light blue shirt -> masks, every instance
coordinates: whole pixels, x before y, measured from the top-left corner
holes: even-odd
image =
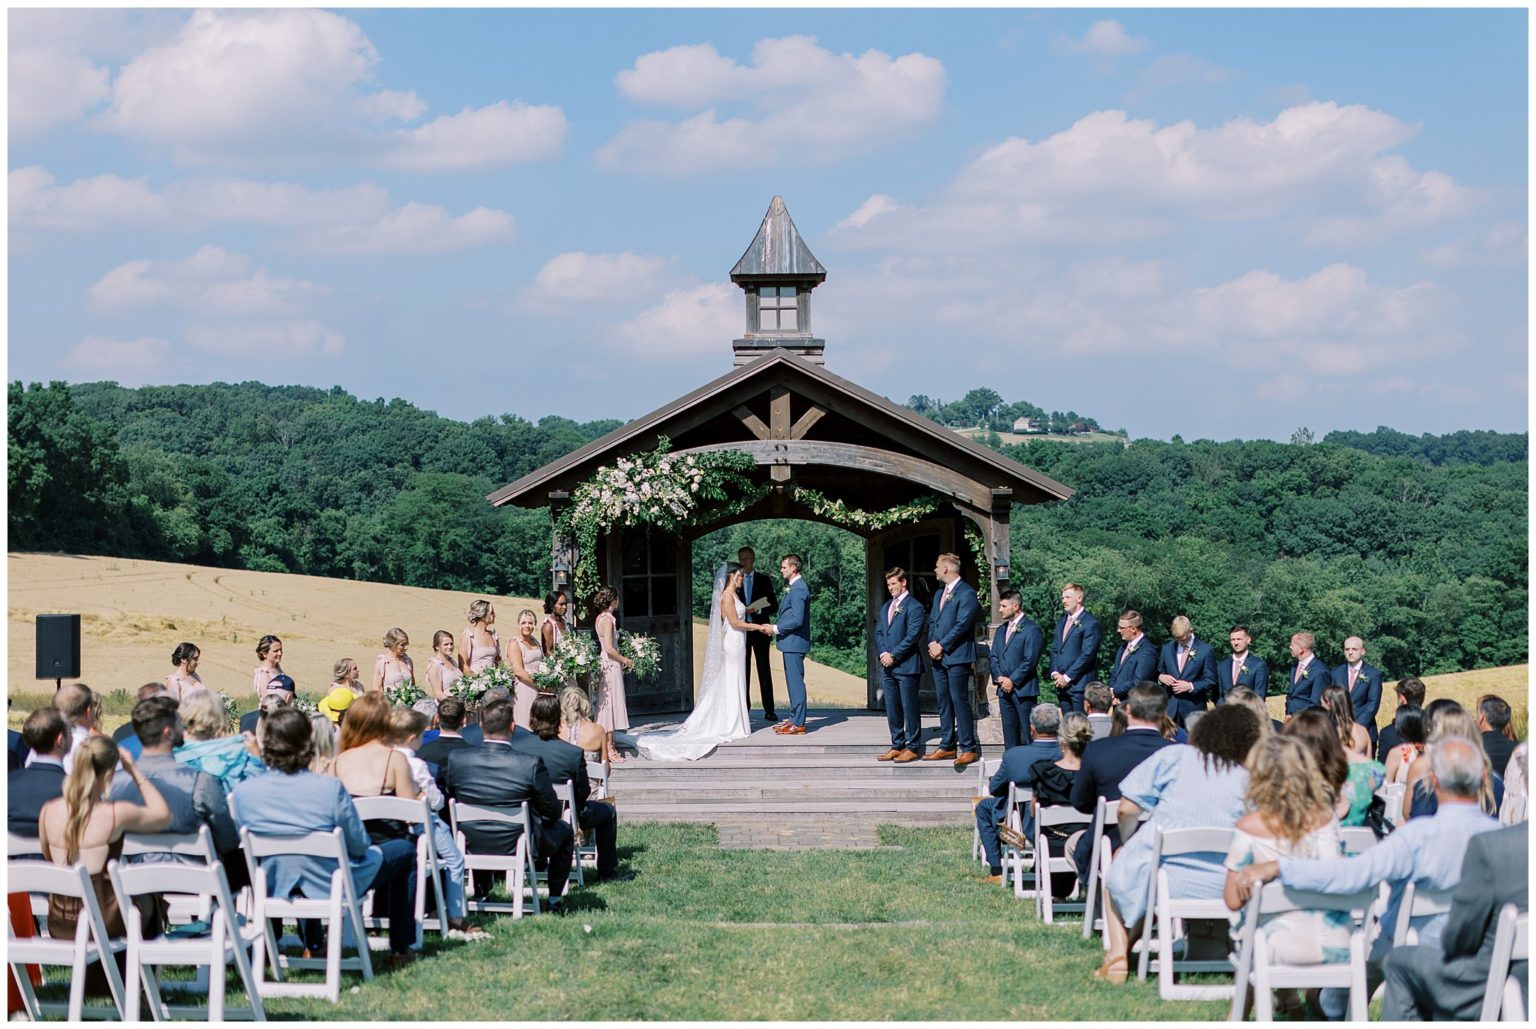
[[[753,598],[752,592],[754,572],[746,572],[743,578],[743,592],[746,603],[750,604]]]
[[[358,897],[368,890],[382,862],[382,851],[369,844],[369,836],[342,781],[306,770],[289,775],[271,770],[240,782],[231,793],[237,824],[259,835],[286,836],[329,831],[340,826]],[[329,898],[335,863],[327,859],[304,856],[287,856],[266,860],[269,896],[285,899],[297,893],[310,898]]]
[[[1499,828],[1499,822],[1483,813],[1476,803],[1456,803],[1441,806],[1435,815],[1407,821],[1377,845],[1357,856],[1325,860],[1279,858],[1280,881],[1291,887],[1332,894],[1348,894],[1387,882],[1392,890],[1371,960],[1377,960],[1390,948],[1405,885],[1412,880],[1418,889],[1447,890],[1458,886],[1467,844],[1476,835]],[[1446,914],[1412,920],[1420,945],[1438,949]]]

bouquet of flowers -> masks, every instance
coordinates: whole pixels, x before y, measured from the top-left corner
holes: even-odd
[[[653,637],[621,630],[617,637],[618,651],[633,662],[632,672],[638,679],[651,680],[661,671],[661,649],[658,641]]]
[[[550,655],[545,658],[540,669],[533,677],[539,689],[548,692],[557,691],[569,682],[584,677],[597,668],[600,654],[595,638],[587,633],[571,631],[561,636]]]
[[[448,694],[458,698],[468,705],[476,704],[490,687],[500,686],[510,690],[514,689],[515,679],[510,669],[503,665],[494,665],[479,672],[462,676],[447,687]]]
[[[385,695],[392,705],[399,707],[411,707],[416,701],[425,697],[426,693],[411,680],[404,680],[384,690]]]
[[[238,724],[241,714],[239,710],[235,699],[223,691],[219,691],[218,695],[220,699],[229,724]]]
[[[307,716],[311,716],[318,713],[317,701],[310,695],[306,693],[296,693],[292,706],[303,713]]]

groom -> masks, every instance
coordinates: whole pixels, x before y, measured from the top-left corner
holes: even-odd
[[[780,572],[788,584],[780,601],[777,623],[766,627],[773,633],[783,657],[787,689],[791,705],[788,719],[773,728],[775,733],[785,735],[806,734],[806,692],[804,674],[805,658],[810,649],[810,596],[808,588],[801,575],[802,562],[799,556],[791,554],[781,559]]]

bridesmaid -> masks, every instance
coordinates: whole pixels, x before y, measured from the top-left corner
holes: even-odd
[[[283,643],[277,636],[268,634],[262,637],[255,649],[260,662],[253,673],[253,688],[258,700],[265,696],[267,684],[276,676],[283,673],[280,662],[283,655]]]
[[[448,696],[448,688],[462,676],[454,655],[455,640],[452,633],[445,630],[437,630],[433,637],[433,655],[430,660],[426,673],[429,696],[436,700],[441,700]]]
[[[362,695],[364,691],[360,683],[360,670],[356,661],[348,656],[336,661],[333,666],[333,681],[327,689],[327,693],[338,688],[343,688],[352,692],[354,698]]]
[[[499,637],[493,627],[495,622],[495,611],[489,601],[481,599],[472,602],[468,610],[468,626],[464,633],[464,640],[458,660],[461,671],[465,674],[473,674],[502,663]]]
[[[368,692],[379,693],[400,683],[414,680],[414,667],[411,659],[406,652],[409,641],[405,631],[397,627],[387,631],[382,640],[385,653],[378,654]]]
[[[514,719],[516,723],[528,729],[533,703],[538,695],[538,689],[532,676],[541,669],[544,656],[537,634],[538,620],[536,613],[531,609],[522,609],[518,615],[518,638],[507,653],[515,681],[514,706]]]
[[[545,656],[552,654],[555,646],[567,630],[565,621],[569,606],[569,599],[563,592],[555,591],[546,595],[543,606],[546,615],[540,627],[540,640],[542,649]]]
[[[179,702],[192,690],[207,688],[196,672],[200,656],[200,648],[189,642],[183,642],[174,649],[171,659],[175,670],[164,679],[167,692]]]
[[[601,647],[600,674],[596,689],[596,706],[595,721],[610,733],[606,746],[609,763],[620,763],[624,761],[614,746],[611,733],[629,729],[623,674],[634,663],[618,652],[616,636],[616,613],[619,607],[618,593],[613,587],[604,585],[593,598],[592,607],[597,612],[594,627]]]

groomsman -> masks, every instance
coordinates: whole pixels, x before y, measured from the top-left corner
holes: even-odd
[[[1303,710],[1319,705],[1322,690],[1330,681],[1329,671],[1322,661],[1314,655],[1315,639],[1310,632],[1298,632],[1291,637],[1290,650],[1295,662],[1289,674],[1289,684],[1285,708],[1287,718]]]
[[[1196,638],[1190,621],[1185,615],[1174,617],[1170,627],[1173,639],[1164,644],[1160,653],[1158,682],[1170,691],[1169,716],[1182,727],[1189,711],[1205,711],[1216,685],[1214,653],[1210,645]]]
[[[1001,595],[998,605],[1000,624],[993,639],[990,654],[990,670],[997,694],[1005,749],[1022,746],[1029,742],[1027,730],[1039,693],[1037,667],[1043,648],[1043,638],[1039,625],[1022,613],[1022,595],[1016,590],[1008,590]]]
[[[1126,610],[1118,618],[1117,631],[1122,641],[1111,668],[1108,686],[1119,701],[1124,704],[1128,691],[1140,682],[1153,680],[1158,655],[1154,646],[1142,631],[1142,616],[1136,610]]]
[[[1366,726],[1374,747],[1377,740],[1376,718],[1382,696],[1383,672],[1364,661],[1366,647],[1361,637],[1351,636],[1344,643],[1345,662],[1331,670],[1331,684],[1343,687],[1348,691],[1356,723]],[[1313,698],[1313,704],[1320,704],[1321,686]]]
[[[981,610],[975,590],[960,578],[960,558],[952,553],[943,553],[936,560],[935,575],[942,587],[933,599],[929,619],[929,651],[939,708],[940,738],[938,749],[923,758],[929,761],[954,759],[956,768],[962,768],[981,759],[969,697],[975,657],[974,630]]]
[[[1232,657],[1218,662],[1216,670],[1219,694],[1217,703],[1224,703],[1228,694],[1235,688],[1246,687],[1262,698],[1267,695],[1268,681],[1267,663],[1250,652],[1252,638],[1245,626],[1237,626],[1232,629],[1229,635]]]
[[[1058,701],[1063,703],[1063,709],[1078,713],[1084,712],[1083,691],[1088,683],[1096,679],[1097,653],[1102,637],[1102,629],[1098,620],[1083,608],[1084,589],[1075,583],[1068,583],[1062,587],[1061,595],[1063,614],[1053,628],[1049,669],[1050,677],[1056,686]]]
[[[778,610],[778,599],[770,576],[755,574],[755,551],[750,547],[742,547],[738,552],[738,561],[742,566],[743,582],[736,592],[746,606],[760,598],[767,600],[767,607],[758,612],[748,611],[745,616],[746,621],[753,624],[767,623]],[[745,658],[748,705],[750,709],[750,684],[752,667],[755,661],[765,717],[770,723],[778,720],[774,707],[770,657],[772,642],[768,634],[749,631],[746,635],[747,651]]]
[[[898,565],[884,573],[890,599],[877,614],[875,622],[875,645],[879,658],[885,706],[891,737],[891,748],[876,760],[906,763],[918,760],[922,748],[919,700],[919,686],[922,669],[919,647],[926,628],[926,614],[920,602],[909,595],[907,572]]]

